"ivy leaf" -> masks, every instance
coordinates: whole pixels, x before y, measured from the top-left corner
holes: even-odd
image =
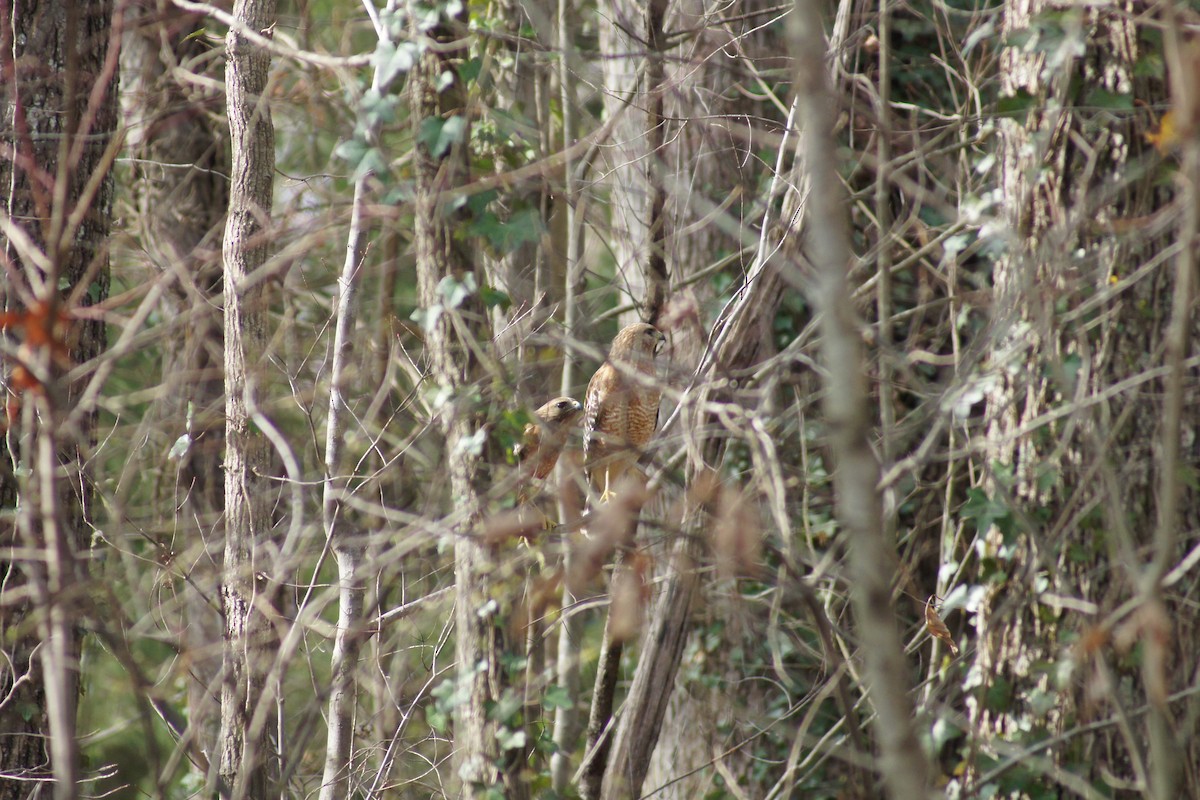
[[[514,730],[501,726],[497,732],[497,740],[502,750],[507,750],[520,749],[524,747],[526,742],[526,733],[522,730]]]
[[[399,98],[392,95],[385,95],[374,88],[366,92],[360,102],[359,107],[363,119],[370,128],[395,121]]]
[[[437,324],[444,309],[440,304],[436,304],[427,308],[419,308],[413,311],[409,318],[420,326],[423,331],[427,334],[433,331]]]
[[[488,205],[499,196],[499,192],[494,189],[489,189],[472,195],[466,199],[465,206],[471,211],[472,215],[477,217],[485,213]]]
[[[1007,538],[1013,529],[1011,511],[1002,503],[990,497],[981,489],[976,487],[968,490],[967,494],[968,498],[961,511],[963,517],[973,520],[979,533],[985,533],[994,523]]]
[[[453,145],[463,141],[466,131],[466,119],[456,115],[445,120],[435,117],[426,118],[421,123],[417,138],[419,142],[425,146],[434,157],[441,158]]]
[[[511,298],[504,292],[488,286],[485,286],[480,289],[480,295],[486,307],[491,308],[500,307],[502,311],[507,311],[512,305]]]
[[[489,711],[488,716],[492,721],[503,723],[513,722],[524,704],[523,698],[511,690],[505,690]]]
[[[1109,110],[1128,111],[1133,110],[1133,98],[1131,94],[1125,93],[1115,93],[1099,88],[1095,88],[1087,93],[1083,105]]]
[[[1039,104],[1038,98],[1023,89],[1019,89],[1014,95],[1000,98],[996,104],[997,115],[1010,116],[1022,121],[1027,117],[1029,112]]]
[[[451,146],[462,142],[465,136],[467,125],[465,117],[455,115],[446,120],[440,131],[433,151],[435,156],[440,156],[449,150]]]
[[[427,0],[419,0],[408,5],[408,12],[417,29],[422,32],[429,31],[440,23],[441,17],[438,5]]]
[[[482,67],[482,59],[478,57],[473,57],[463,62],[458,70],[459,76],[464,83],[470,83],[476,80],[480,74]]]
[[[414,42],[402,42],[398,44],[384,40],[380,40],[372,56],[372,65],[377,72],[379,85],[385,88],[398,76],[411,70],[420,54],[420,46]]]
[[[440,733],[446,733],[449,729],[449,715],[432,705],[428,705],[425,710],[427,723],[432,729]]]
[[[495,250],[501,253],[509,253],[523,244],[538,241],[545,228],[544,224],[538,211],[534,209],[523,209],[512,214],[508,221],[504,222],[497,218],[495,214],[485,211],[470,225],[470,234],[484,237]]]
[[[476,457],[480,456],[487,438],[487,433],[484,428],[480,428],[473,433],[458,440],[453,450],[453,455],[457,456],[464,453]]]
[[[184,433],[174,442],[167,455],[168,459],[172,461],[182,459],[187,453],[190,448],[192,442],[192,438],[189,433]]]
[[[543,698],[543,707],[549,709],[565,709],[570,708],[574,705],[569,693],[566,688],[558,685],[552,685],[547,688]]]
[[[442,298],[444,307],[452,309],[460,307],[478,288],[474,273],[466,272],[461,281],[450,275],[443,277],[439,283],[437,289],[438,293]]]
[[[381,174],[386,172],[387,165],[380,150],[369,145],[361,138],[352,138],[341,143],[335,148],[334,155],[346,161],[353,169],[354,178],[356,179],[370,172]]]

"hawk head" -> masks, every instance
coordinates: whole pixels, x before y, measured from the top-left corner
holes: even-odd
[[[642,370],[652,371],[654,356],[659,352],[666,341],[665,335],[654,326],[646,323],[636,323],[626,327],[619,332],[613,341],[609,356],[610,361],[637,364]]]
[[[555,427],[570,427],[578,421],[583,411],[583,405],[572,397],[562,396],[549,401],[536,410],[535,414],[542,422],[547,423]]]

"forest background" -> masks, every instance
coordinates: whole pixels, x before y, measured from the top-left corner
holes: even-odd
[[[1195,242],[1200,219],[1200,17],[1189,3],[978,0],[711,2],[237,0],[233,3],[40,0],[0,5],[5,417],[0,493],[0,797],[234,797],[1175,798],[1200,796],[1197,472]],[[648,480],[602,502],[580,485],[577,435],[546,484],[530,485],[513,452],[546,399],[582,395],[618,329],[643,319],[669,337],[652,378],[663,397],[658,432],[640,459]]]

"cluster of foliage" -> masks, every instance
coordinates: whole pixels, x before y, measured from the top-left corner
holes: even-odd
[[[264,241],[271,254],[251,282],[265,287],[266,349],[253,355],[251,426],[269,445],[269,533],[255,543],[253,585],[271,656],[261,697],[282,795],[320,792],[344,634],[353,639],[348,792],[360,796],[601,797],[587,779],[592,741],[562,731],[596,714],[608,658],[617,666],[614,710],[629,702],[673,624],[684,630],[637,783],[644,796],[871,798],[894,786],[867,666],[870,641],[847,562],[848,527],[825,396],[835,364],[821,362],[820,294],[795,76],[788,28],[806,6],[514,2],[281,2],[263,103],[274,117],[276,182]],[[868,353],[872,435],[891,596],[867,598],[902,633],[921,778],[947,797],[1179,797],[1200,791],[1195,697],[1196,425],[1185,401],[1194,385],[1194,240],[1200,227],[1200,47],[1180,37],[1192,13],[976,0],[843,3],[824,9],[840,179],[847,190],[854,320]],[[215,787],[224,624],[222,234],[231,173],[222,77],[230,15],[183,0],[158,11],[119,3],[124,154],[116,165],[110,301],[77,286],[61,320],[44,302],[7,312],[10,422],[49,393],[27,353],[52,349],[56,369],[107,372],[80,470],[93,489],[79,728],[83,763],[99,794],[183,798]],[[538,405],[563,392],[579,398],[618,328],[647,315],[670,337],[660,430],[642,460],[652,487],[591,509],[583,537],[568,455],[529,525],[517,449]],[[99,302],[111,354],[74,366],[65,325]],[[422,228],[428,208],[449,233],[438,256],[453,265],[422,294]],[[474,714],[490,738],[485,770],[465,759],[460,735]],[[485,633],[487,658],[460,664],[464,613]],[[352,633],[346,634],[347,582],[363,599]],[[464,541],[487,555],[464,585]],[[15,521],[28,464],[9,470]],[[0,553],[0,615],[7,609],[3,579],[21,558]],[[346,418],[335,450],[325,436],[339,402]],[[461,382],[434,362],[457,346]],[[470,498],[456,477],[470,464]]]

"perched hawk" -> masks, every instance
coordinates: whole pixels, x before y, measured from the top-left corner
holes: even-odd
[[[529,475],[539,480],[544,479],[553,471],[570,430],[578,422],[584,407],[575,399],[563,396],[552,399],[534,412],[539,421],[525,425],[523,440],[514,451],[518,459],[529,471]]]
[[[651,382],[655,377],[654,358],[667,337],[651,324],[636,323],[621,330],[613,341],[607,361],[598,369],[589,382],[585,404],[584,441],[585,469],[594,489],[601,492],[601,500],[608,500],[624,474],[635,465],[640,453],[650,441],[658,422],[660,392]],[[649,380],[640,380],[632,373],[639,373]]]

